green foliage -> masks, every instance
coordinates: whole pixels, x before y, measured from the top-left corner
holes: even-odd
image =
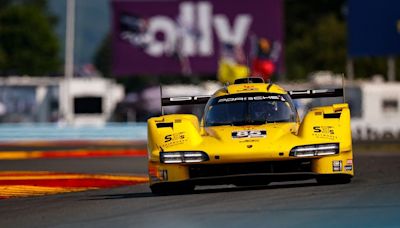
[[[375,74],[386,75],[387,73],[387,58],[381,57],[364,57],[360,58],[357,58],[353,60],[354,68],[354,73],[357,78],[368,78]]]
[[[33,6],[43,10],[46,10],[47,6],[47,0],[0,0],[0,8],[2,9],[8,6],[13,5],[24,5]]]
[[[93,58],[94,60],[94,64],[99,71],[106,77],[111,77],[112,57],[111,40],[111,36],[112,35],[108,34],[107,35],[103,40],[101,44],[97,50]]]
[[[26,0],[24,1],[13,1],[4,7],[0,9],[0,51],[0,75],[16,74],[20,75],[24,74],[33,75],[53,74],[59,72],[60,68],[60,61],[58,56],[59,48],[58,40],[53,30],[52,24],[55,18],[45,12],[46,1],[42,0],[38,0],[30,1]]]
[[[5,62],[5,54],[3,50],[1,48],[0,51],[0,69],[4,66]]]
[[[285,0],[285,10],[286,52],[286,71],[288,79],[304,79],[310,72],[321,70],[330,70],[336,72],[345,72],[346,57],[347,53],[346,44],[346,26],[344,18],[342,16],[342,11],[345,1],[343,0],[338,1],[324,0],[310,0],[306,2],[293,0]]]
[[[315,26],[308,28],[306,32],[300,34],[297,38],[287,42],[286,60],[287,72],[290,79],[301,79],[311,72],[321,70],[330,70],[336,72],[345,72],[346,56],[346,30],[344,21],[339,20],[334,14],[329,14],[323,16],[317,20]]]
[[[306,1],[292,0],[285,0],[285,22],[286,42],[285,40],[286,71],[288,79],[305,79],[310,72],[321,70],[329,70],[338,73],[342,73],[346,72],[347,48],[347,36],[346,19],[343,12],[346,7],[346,0],[310,0]],[[387,57],[370,57],[366,56],[353,59],[354,67],[354,73],[356,78],[368,78],[376,74],[387,75]],[[396,71],[400,72],[400,60],[397,60],[396,67]],[[397,78],[400,78],[400,73],[397,74]]]

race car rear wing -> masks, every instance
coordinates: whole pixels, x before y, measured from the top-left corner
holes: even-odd
[[[291,97],[293,99],[314,98],[335,97],[340,97],[344,96],[344,93],[342,88],[338,88],[340,89],[327,89],[305,90],[298,90],[288,91],[288,93]],[[207,102],[211,96],[205,95],[207,96],[188,96],[170,97],[166,97],[161,99],[161,106],[187,105],[203,104],[207,103]]]
[[[342,97],[344,96],[344,92],[343,88],[339,88],[335,89],[324,89],[306,90],[302,90],[288,91],[288,93],[291,97],[293,99],[314,98],[335,97]]]
[[[164,106],[182,105],[186,105],[203,104],[207,103],[207,102],[211,96],[182,96],[178,97],[170,97],[162,98],[161,101],[161,105]]]

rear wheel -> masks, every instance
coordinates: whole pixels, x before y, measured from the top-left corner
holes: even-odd
[[[153,194],[160,195],[164,195],[183,194],[187,194],[193,192],[193,191],[195,187],[193,184],[183,183],[156,183],[158,184],[151,185],[150,188]]]
[[[318,184],[325,185],[342,184],[346,184],[351,182],[351,180],[352,176],[348,175],[342,175],[338,174],[334,175],[321,175],[316,178]]]

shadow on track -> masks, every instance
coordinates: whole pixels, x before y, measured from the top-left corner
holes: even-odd
[[[216,193],[231,192],[238,192],[242,191],[261,190],[275,189],[296,188],[313,187],[319,185],[316,183],[296,183],[292,184],[288,184],[266,185],[262,185],[242,187],[225,187],[221,188],[203,189],[194,190],[193,192],[185,194],[181,194],[159,195],[155,195],[150,192],[131,193],[121,194],[117,194],[99,195],[91,196],[91,198],[84,200],[103,200],[124,199],[135,198],[158,197],[166,197],[176,195],[185,195],[208,194]]]

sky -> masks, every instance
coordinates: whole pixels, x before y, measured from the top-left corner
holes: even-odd
[[[100,44],[110,30],[111,21],[110,0],[76,0],[76,10],[75,45],[75,64],[79,66],[93,62],[93,57]],[[49,7],[49,11],[58,17],[59,21],[56,28],[56,32],[60,40],[61,52],[62,59],[64,59],[65,41],[66,8],[66,0],[48,0]]]

